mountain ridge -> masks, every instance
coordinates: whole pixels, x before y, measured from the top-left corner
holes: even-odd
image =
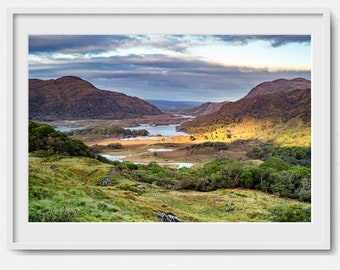
[[[82,119],[86,118],[93,119],[117,119],[128,118],[147,115],[157,115],[162,113],[157,107],[143,100],[136,97],[132,97],[122,93],[108,90],[101,90],[97,88],[89,82],[78,77],[72,76],[65,76],[60,78],[47,80],[33,79],[29,79],[29,118],[42,121],[68,119]]]
[[[186,132],[188,128],[199,127],[204,127],[216,125],[228,125],[234,123],[241,123],[243,119],[266,120],[279,121],[286,122],[295,117],[299,117],[306,123],[310,123],[311,113],[311,108],[310,104],[311,98],[311,91],[308,89],[304,89],[300,90],[295,90],[287,92],[280,92],[257,96],[249,98],[244,98],[234,102],[230,102],[226,104],[218,111],[212,114],[198,117],[184,124],[179,129]]]
[[[244,98],[254,97],[255,96],[262,95],[284,91],[285,92],[302,89],[310,89],[311,87],[311,81],[300,77],[289,80],[281,78],[276,80],[263,82],[252,88]]]
[[[192,108],[184,109],[180,111],[179,112],[183,114],[187,114],[197,116],[206,115],[211,114],[217,111],[222,107],[230,101],[225,101],[223,102],[206,102],[196,107]]]
[[[203,133],[209,130],[211,131],[217,128],[226,127],[232,125],[241,125],[245,121],[254,121],[260,123],[270,122],[274,125],[281,125],[295,119],[300,119],[305,127],[310,126],[311,118],[311,94],[310,81],[302,78],[296,78],[292,80],[280,79],[269,82],[264,82],[251,89],[245,97],[233,102],[229,102],[225,104],[217,111],[211,114],[199,116],[181,125],[178,129],[190,133]],[[287,130],[290,128],[286,126]]]

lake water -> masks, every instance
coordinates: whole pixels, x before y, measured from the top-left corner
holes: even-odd
[[[150,149],[146,149],[150,152],[172,152],[173,150],[174,149],[164,148],[148,148]]]
[[[177,117],[185,119],[192,119],[196,118],[196,116],[188,115],[186,115],[174,114],[175,117]]]
[[[192,163],[178,162],[157,162],[158,165],[162,166],[173,165],[177,166],[177,169],[184,168],[188,168],[188,169],[192,167],[193,165]],[[134,164],[138,164],[145,165],[150,164],[146,162],[133,162]]]
[[[157,164],[162,165],[176,165],[178,169],[181,168],[190,168],[194,165],[192,163],[180,162],[160,162]],[[125,156],[121,155],[101,155],[104,157],[112,161],[116,161],[123,162],[125,157],[131,157],[132,155]],[[135,164],[143,164],[147,165],[149,163],[141,162],[132,162]],[[166,152],[163,150],[169,150],[169,149],[158,149],[161,150],[157,152]],[[152,150],[150,149],[149,149],[148,150]],[[149,151],[151,152],[153,151]]]
[[[140,125],[137,127],[128,127],[124,129],[137,130],[144,129],[148,131],[150,136],[160,135],[163,136],[167,137],[176,136],[188,136],[189,134],[182,132],[177,131],[176,128],[177,126],[178,128],[179,124],[174,124],[170,125],[160,125],[154,126],[144,125]]]
[[[54,126],[54,129],[58,131],[64,132],[68,132],[72,130],[82,129],[85,127],[71,127],[59,125],[60,126]]]
[[[108,159],[108,160],[115,161],[124,161],[123,159],[127,157],[128,156],[118,155],[100,155],[102,156]]]

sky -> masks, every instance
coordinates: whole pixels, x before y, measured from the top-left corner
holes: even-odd
[[[243,97],[254,87],[260,83],[281,78],[290,79],[301,77],[311,79],[311,35],[305,35],[30,35],[29,40],[29,78],[48,79],[55,79],[65,76],[77,76],[90,82],[99,89],[116,91],[146,99],[196,101],[205,102],[234,101]]]

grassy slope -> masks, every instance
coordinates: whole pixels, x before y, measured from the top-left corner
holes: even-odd
[[[268,94],[241,99],[237,101],[225,104],[219,111],[209,115],[198,117],[181,125],[178,129],[189,133],[197,137],[202,136],[208,140],[218,140],[229,141],[243,139],[258,139],[284,146],[310,146],[311,138],[311,93],[309,89],[284,92],[278,92],[274,94]]]
[[[236,123],[225,125],[214,125],[207,127],[193,128],[186,131],[193,135],[198,140],[218,141],[229,142],[240,140],[254,140],[256,139],[265,142],[273,143],[280,146],[311,146],[311,128],[309,123],[304,124],[300,117],[290,119],[287,123],[275,123],[271,121],[256,121],[252,119],[246,119],[241,122],[243,123]]]
[[[57,157],[41,158],[29,157],[29,189],[30,213],[45,212],[49,209],[63,209],[64,205],[69,210],[78,209],[77,221],[112,222],[156,222],[160,220],[152,213],[158,211],[166,213],[172,213],[184,221],[191,222],[256,222],[269,221],[270,215],[268,209],[283,202],[291,202],[291,200],[281,198],[258,191],[237,189],[223,189],[212,192],[178,191],[166,189],[143,183],[145,190],[137,188],[138,182],[129,179],[125,173],[115,173],[113,180],[113,185],[105,187],[97,186],[105,177],[113,166],[89,158],[77,157]],[[226,202],[232,202],[236,205],[234,211],[226,212],[225,207]],[[57,169],[51,169],[49,165],[54,165]]]

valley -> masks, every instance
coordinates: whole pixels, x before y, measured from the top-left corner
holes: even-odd
[[[29,194],[30,198],[30,222],[45,221],[44,215],[58,216],[63,221],[89,221],[111,222],[160,221],[155,213],[171,214],[186,222],[231,222],[310,221],[311,183],[311,121],[310,112],[311,96],[308,81],[299,78],[291,81],[278,80],[255,87],[247,96],[234,102],[205,103],[193,108],[173,108],[176,104],[157,101],[163,106],[171,104],[172,108],[159,108],[147,104],[148,111],[143,112],[142,107],[121,113],[118,105],[113,118],[106,109],[93,114],[86,102],[73,116],[69,111],[54,113],[63,102],[59,99],[51,114],[47,114],[33,104],[30,108],[34,122],[30,122]],[[79,78],[70,77],[55,80],[63,87],[63,97],[69,90],[79,94],[75,81],[79,83]],[[82,81],[90,95],[99,90]],[[65,207],[70,214],[66,217],[60,217],[58,210]],[[283,217],[285,212],[295,211],[297,218]],[[47,82],[43,89],[50,89],[52,82]],[[116,104],[113,99],[108,108]],[[41,99],[35,94],[35,100]],[[56,127],[57,131],[49,126]]]

